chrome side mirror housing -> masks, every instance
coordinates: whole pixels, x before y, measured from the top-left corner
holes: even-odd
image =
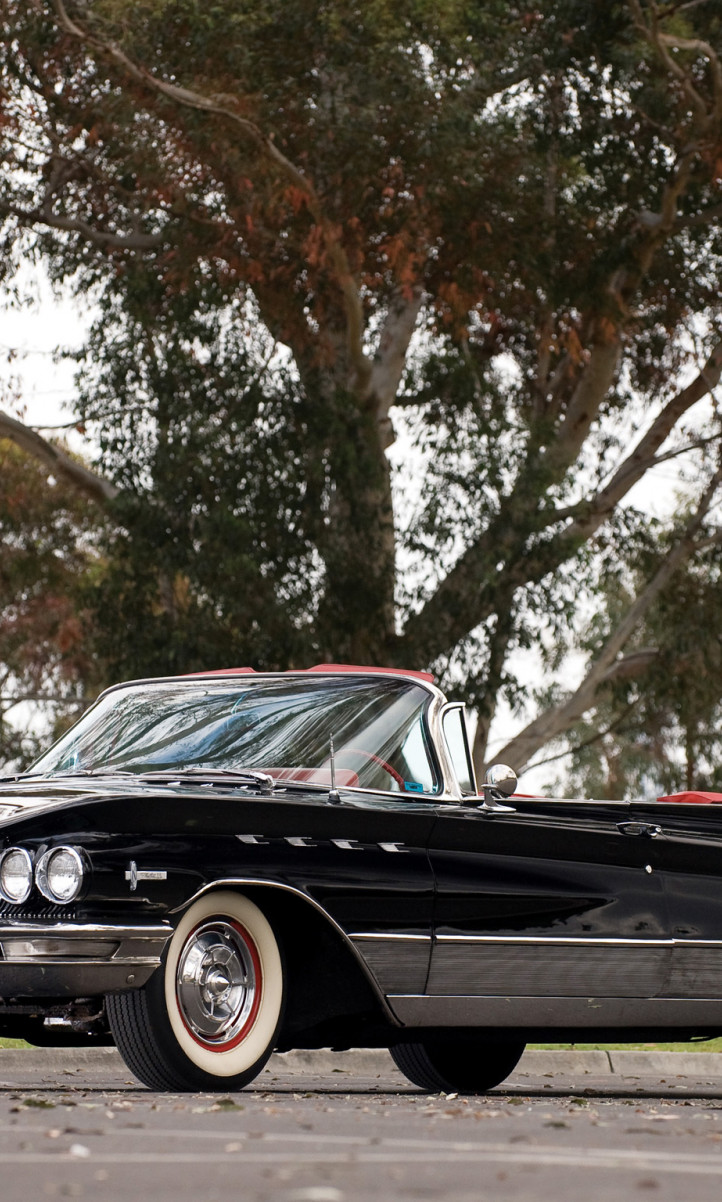
[[[504,764],[494,764],[487,770],[482,788],[484,802],[481,808],[487,809],[507,810],[511,807],[506,807],[499,804],[500,800],[511,796],[517,788],[518,779],[516,774],[512,768]]]
[[[483,787],[491,789],[502,796],[509,797],[515,792],[518,782],[517,776],[512,768],[504,764],[494,764],[487,770]]]

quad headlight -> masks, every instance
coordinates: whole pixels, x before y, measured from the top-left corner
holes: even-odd
[[[73,901],[78,895],[82,887],[85,873],[82,857],[74,847],[62,846],[47,850],[37,862],[35,869],[35,881],[40,892],[51,902],[63,904]]]
[[[82,888],[86,871],[83,855],[75,848],[65,845],[48,849],[34,864],[31,855],[25,848],[13,847],[0,854],[0,897],[11,904],[22,904],[28,899],[34,884],[45,898],[54,904],[67,904],[75,900]]]
[[[4,900],[12,904],[21,904],[27,899],[31,891],[34,877],[32,860],[28,852],[24,848],[13,847],[5,851],[0,859],[0,894]]]

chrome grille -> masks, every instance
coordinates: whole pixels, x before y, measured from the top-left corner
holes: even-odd
[[[4,918],[31,920],[37,920],[61,918],[68,920],[74,920],[78,918],[78,911],[66,906],[49,903],[43,904],[35,904],[30,907],[26,905],[12,905],[2,901],[0,905],[0,921]]]

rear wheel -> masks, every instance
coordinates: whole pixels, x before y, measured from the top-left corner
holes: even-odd
[[[412,1083],[429,1092],[483,1093],[501,1083],[516,1068],[526,1045],[519,1041],[492,1043],[470,1034],[469,1038],[433,1038],[418,1042],[398,1044],[390,1049],[391,1056],[399,1069]]]
[[[134,1074],[150,1088],[175,1091],[243,1088],[261,1071],[273,1048],[283,1006],[284,980],[280,952],[273,930],[260,909],[249,899],[231,892],[218,892],[200,899],[183,915],[165,953],[163,965],[141,989],[106,997],[110,1027],[119,1051]]]

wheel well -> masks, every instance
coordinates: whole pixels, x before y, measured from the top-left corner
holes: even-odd
[[[353,1045],[364,1041],[364,1028],[369,1031],[390,1026],[379,996],[353,951],[342,935],[323,914],[309,902],[294,894],[268,886],[237,885],[236,890],[257,904],[273,927],[279,942],[286,972],[286,997],[285,1014],[278,1044],[279,1048]],[[372,1045],[387,1042],[369,1035]]]

